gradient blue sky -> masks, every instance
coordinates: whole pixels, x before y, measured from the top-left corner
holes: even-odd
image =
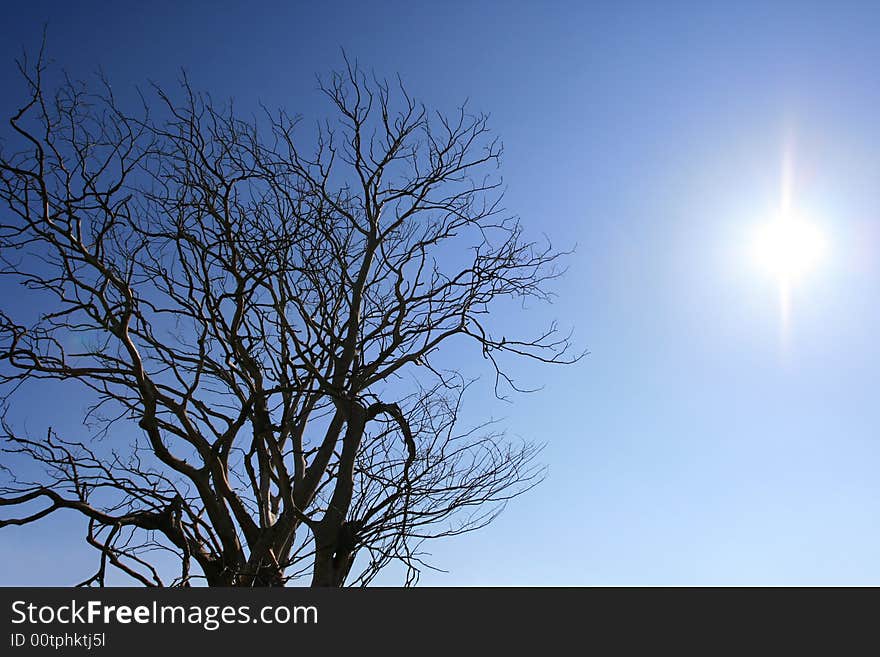
[[[50,55],[78,78],[101,67],[122,93],[149,79],[170,85],[184,66],[196,86],[249,107],[258,100],[318,118],[328,111],[314,91],[314,75],[341,65],[340,47],[383,76],[399,72],[411,91],[426,103],[452,109],[463,98],[492,115],[492,127],[505,141],[506,206],[561,246],[578,245],[556,303],[538,314],[575,327],[578,343],[592,353],[570,368],[517,367],[519,377],[544,383],[544,391],[504,405],[476,398],[468,417],[502,416],[511,434],[547,442],[548,481],[513,504],[493,526],[476,534],[433,545],[433,561],[449,574],[426,572],[421,583],[435,585],[880,584],[880,405],[878,397],[880,310],[880,5],[864,2],[427,3],[33,2],[4,5],[0,31],[0,108],[6,116],[23,95],[12,61],[24,45],[33,50],[48,19]],[[795,145],[794,203],[820,224],[828,240],[827,257],[795,288],[789,332],[781,335],[776,281],[755,266],[749,254],[754,227],[771,216],[779,198],[781,157],[786,144]],[[0,531],[0,584],[68,584],[88,575],[96,556],[82,545],[80,520],[61,517],[35,527]],[[75,428],[84,399],[57,387],[15,408],[34,428],[51,420]]]

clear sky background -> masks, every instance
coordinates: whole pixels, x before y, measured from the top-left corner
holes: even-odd
[[[6,117],[24,95],[12,61],[24,45],[33,51],[48,20],[50,56],[78,78],[100,67],[123,94],[150,79],[171,86],[184,66],[195,86],[248,107],[260,101],[317,119],[330,111],[315,91],[314,76],[341,66],[340,47],[382,76],[400,73],[412,93],[429,105],[452,109],[464,98],[492,115],[491,126],[505,143],[506,204],[533,232],[546,231],[561,248],[577,244],[568,275],[555,286],[560,299],[535,315],[574,326],[577,342],[591,354],[573,368],[516,366],[519,379],[545,384],[542,392],[493,405],[477,394],[467,419],[499,415],[512,435],[545,442],[549,479],[480,533],[433,544],[433,561],[449,574],[425,572],[423,585],[525,585],[880,584],[880,347],[880,5],[866,2],[523,3],[453,2],[193,3],[159,2],[5,3],[0,21],[0,109]],[[779,200],[784,149],[794,152],[793,203],[821,227],[827,242],[825,258],[794,287],[788,331],[781,331],[777,280],[756,266],[749,250],[757,226],[771,218]],[[0,531],[0,584],[70,584],[91,574],[97,555],[84,545],[81,519],[63,516],[33,526]],[[85,400],[63,386],[20,401],[15,411],[35,429],[51,421],[75,431]],[[512,311],[495,323],[520,321]],[[28,301],[4,298],[4,307]]]

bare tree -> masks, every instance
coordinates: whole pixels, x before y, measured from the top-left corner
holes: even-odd
[[[93,395],[83,426],[99,427],[97,436],[65,438],[53,429],[34,437],[4,419],[6,479],[0,490],[0,504],[12,512],[0,526],[27,524],[66,508],[87,518],[87,540],[100,554],[98,571],[83,585],[103,585],[110,566],[146,585],[188,585],[197,576],[210,585],[266,587],[305,577],[319,587],[369,583],[382,568],[395,561],[405,564],[408,584],[417,581],[424,540],[478,529],[492,520],[506,501],[532,487],[542,476],[535,445],[510,443],[489,424],[462,430],[457,414],[469,380],[441,365],[445,346],[470,342],[494,369],[496,393],[518,388],[498,360],[506,354],[554,363],[572,361],[569,340],[553,326],[534,339],[503,337],[490,328],[489,306],[502,298],[549,299],[545,283],[559,275],[558,251],[524,238],[519,222],[501,208],[500,180],[493,176],[502,148],[489,134],[486,115],[436,113],[415,101],[400,84],[369,77],[351,63],[319,84],[335,115],[307,139],[287,113],[267,111],[248,121],[181,81],[179,102],[154,85],[136,113],[125,112],[102,77],[97,92],[68,79],[47,93],[42,56],[34,66],[19,62],[31,96],[10,121],[11,131],[0,155],[0,254],[3,274],[19,282],[31,300],[0,311],[0,378],[7,412],[20,386],[45,379],[79,383]],[[181,567],[170,578],[153,560],[159,551],[171,552]],[[33,479],[19,457],[44,465]],[[38,304],[36,317],[12,317],[22,313]]]

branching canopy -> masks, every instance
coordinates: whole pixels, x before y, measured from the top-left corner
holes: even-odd
[[[47,378],[86,386],[95,401],[85,421],[98,422],[105,437],[100,443],[63,437],[52,430],[33,438],[4,420],[6,478],[0,490],[1,526],[32,523],[59,509],[76,510],[88,520],[87,540],[100,554],[99,569],[84,584],[103,584],[109,565],[146,585],[187,585],[197,576],[211,585],[280,585],[304,575],[315,585],[365,584],[393,560],[405,563],[410,584],[418,578],[422,540],[469,531],[489,523],[505,501],[527,490],[542,477],[535,445],[509,443],[489,425],[462,430],[457,415],[468,380],[442,366],[444,350],[454,340],[471,342],[496,372],[496,390],[517,386],[498,361],[503,353],[554,363],[577,360],[554,325],[538,337],[504,338],[491,330],[489,309],[502,298],[550,298],[546,283],[560,274],[559,251],[525,239],[519,223],[502,209],[500,180],[493,176],[502,148],[489,134],[486,115],[434,113],[415,101],[401,85],[374,79],[351,64],[319,85],[335,115],[308,140],[297,120],[280,111],[245,120],[182,81],[177,99],[153,86],[136,114],[124,111],[103,79],[97,92],[69,79],[50,94],[44,89],[43,60],[21,66],[31,97],[11,119],[0,157],[0,263],[3,275],[20,283],[28,303],[4,302],[0,317],[0,382],[9,408],[20,385]],[[160,549],[179,558],[180,572],[167,579],[149,559]],[[37,481],[23,475],[22,456],[44,466]]]

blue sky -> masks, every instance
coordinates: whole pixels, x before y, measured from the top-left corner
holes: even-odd
[[[463,99],[492,114],[491,126],[505,143],[506,204],[533,232],[544,231],[561,247],[578,244],[555,304],[529,314],[574,326],[577,343],[591,352],[580,364],[565,369],[517,365],[518,378],[544,383],[544,391],[502,405],[476,394],[468,418],[499,415],[512,435],[546,442],[550,478],[482,532],[432,545],[433,561],[449,574],[426,572],[421,583],[432,585],[880,584],[880,410],[876,389],[880,364],[880,141],[879,8],[871,3],[746,2],[726,3],[222,3],[31,3],[5,7],[0,32],[0,110],[6,116],[23,95],[12,61],[24,45],[33,50],[48,19],[50,56],[79,78],[101,67],[123,95],[149,79],[171,86],[184,66],[195,86],[248,107],[259,101],[317,118],[329,111],[315,92],[314,76],[341,66],[340,47],[383,76],[400,73],[412,93],[428,104],[451,110]],[[770,217],[779,201],[781,159],[787,144],[794,154],[793,202],[821,227],[828,245],[825,259],[794,287],[788,332],[780,331],[777,281],[756,267],[749,250],[755,226]],[[65,584],[88,575],[96,556],[81,544],[82,528],[77,518],[60,517],[37,526],[0,531],[0,562],[17,564],[0,575],[2,584]],[[85,401],[63,387],[54,389],[15,408],[31,424],[74,421]],[[70,547],[60,559],[53,540]],[[521,322],[512,311],[498,321]]]

